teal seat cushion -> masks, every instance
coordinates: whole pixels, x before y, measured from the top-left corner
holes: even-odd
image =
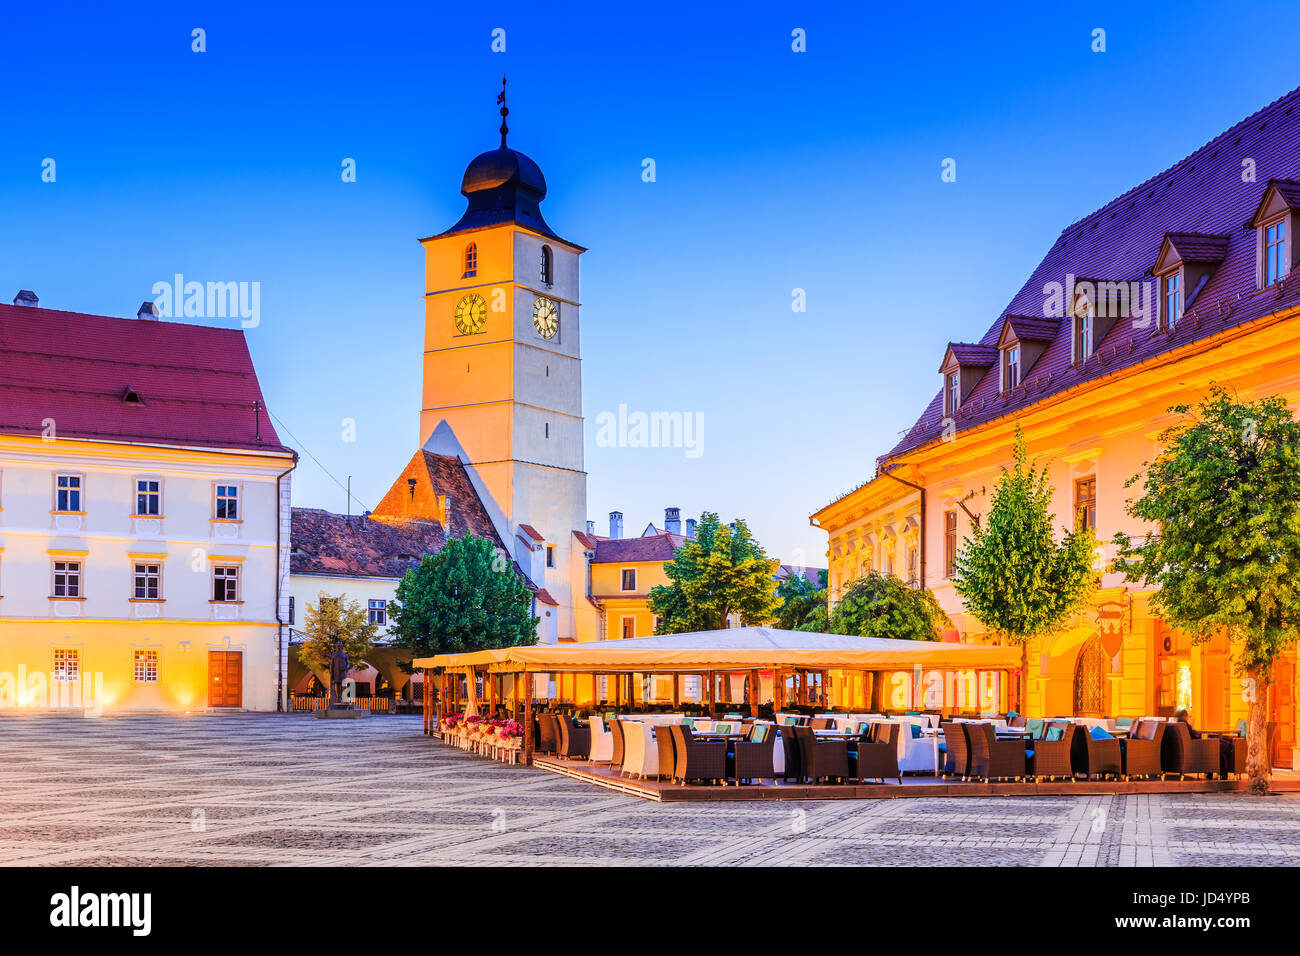
[[[1116,726],[1126,728],[1133,726],[1133,718],[1129,717],[1120,717],[1116,719]]]
[[[920,739],[923,737],[921,727],[917,724],[911,723],[909,724],[911,735],[911,739]]]
[[[1008,721],[1015,718],[1019,716],[1017,712],[1012,711],[1008,711],[1007,716]]]
[[[682,721],[682,725],[690,729],[694,729],[694,723],[693,718],[686,717]]]
[[[905,716],[920,716],[920,712],[916,711],[908,710],[910,711],[905,711]]]
[[[1044,720],[1039,718],[1034,718],[1026,720],[1026,726],[1032,739],[1042,739],[1044,726]]]
[[[1090,737],[1095,740],[1101,740],[1114,739],[1113,735],[1104,728],[1100,726],[1091,728]]]
[[[751,742],[760,743],[764,742],[767,736],[768,728],[766,725],[756,725],[751,738]]]
[[[1032,759],[1035,753],[1033,750],[1026,750],[1026,759]]]
[[[1062,741],[1064,734],[1063,728],[1052,726],[1047,728],[1045,739],[1048,741]]]
[[[938,744],[938,750],[943,753],[946,753],[947,749],[946,745],[946,741],[940,741]]]

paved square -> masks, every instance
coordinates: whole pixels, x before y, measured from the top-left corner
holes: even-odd
[[[0,724],[0,863],[60,865],[529,865],[597,863],[611,865],[912,865],[1300,865],[1300,794],[1254,798],[1241,794],[919,799],[723,804],[654,804],[529,768],[493,763],[425,738],[418,717],[374,717],[366,720],[325,722],[304,715],[130,716],[96,719],[51,715],[5,715]]]

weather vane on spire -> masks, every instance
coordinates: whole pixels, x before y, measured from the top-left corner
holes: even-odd
[[[503,75],[502,84],[502,90],[497,97],[497,102],[500,106],[500,114],[502,118],[502,122],[499,131],[501,135],[501,148],[505,150],[508,131],[507,121],[506,118],[509,112],[506,102],[506,76]]]

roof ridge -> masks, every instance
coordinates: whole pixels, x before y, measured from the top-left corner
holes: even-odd
[[[1061,230],[1058,239],[1074,228],[1081,226],[1102,213],[1117,203],[1167,177],[1211,147],[1268,113],[1277,109],[1286,101],[1300,95],[1300,87],[1297,87],[1231,126],[1185,156],[1169,167],[1113,198],[1091,212],[1072,222]]]
[[[9,303],[0,303],[0,308],[12,310],[21,310],[21,314],[47,312],[83,318],[105,319],[125,323],[140,323],[149,322],[156,326],[165,327],[176,327],[233,333],[242,336],[245,330],[241,327],[237,328],[176,321],[172,318],[148,319],[126,316],[115,316],[97,313],[51,308],[44,306],[16,306]]]

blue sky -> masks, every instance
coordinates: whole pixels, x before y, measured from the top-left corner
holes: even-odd
[[[412,453],[418,438],[423,267],[418,238],[446,229],[464,210],[458,182],[469,159],[496,144],[495,92],[509,73],[511,144],[539,162],[551,189],[542,210],[558,233],[584,245],[582,322],[590,516],[604,530],[608,510],[623,510],[629,531],[661,519],[664,505],[745,517],[773,555],[823,565],[826,537],[808,526],[807,514],[863,480],[935,392],[945,342],[979,338],[1065,226],[1167,166],[1297,84],[1287,57],[1263,50],[1260,39],[1293,32],[1296,16],[1286,5],[1148,4],[1025,5],[992,13],[985,4],[807,10],[805,4],[746,4],[744,16],[699,5],[641,4],[616,14],[598,4],[320,5],[276,13],[254,3],[119,6],[51,4],[8,12],[0,94],[7,144],[0,154],[0,295],[31,287],[48,307],[130,316],[161,279],[261,282],[261,324],[247,335],[271,411],[289,428],[280,435],[352,485],[358,508],[374,504]],[[596,447],[595,416],[624,402],[630,408],[702,414],[704,451]],[[306,454],[295,478],[295,503],[343,511],[345,493]],[[343,158],[357,160],[357,183],[340,181]],[[190,51],[194,27],[206,29],[207,53]],[[957,182],[941,182],[941,162],[957,159]],[[506,29],[506,53],[490,51],[493,28]],[[792,29],[806,30],[807,53],[791,51]],[[793,289],[806,290],[807,312],[791,312]],[[44,158],[56,159],[56,182],[40,181]],[[1106,30],[1106,53],[1091,52],[1093,29]],[[656,182],[641,181],[644,158],[656,160]],[[356,442],[343,442],[343,419],[356,420]]]

